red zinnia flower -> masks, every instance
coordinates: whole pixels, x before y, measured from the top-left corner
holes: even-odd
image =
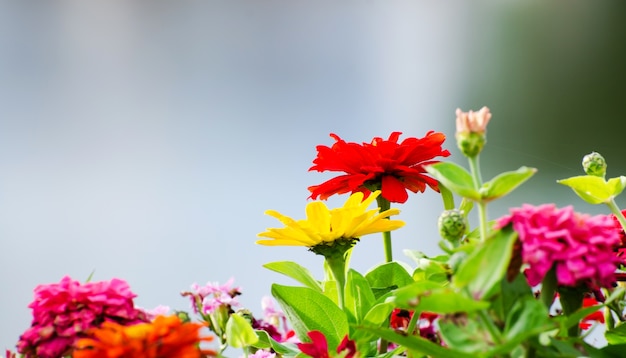
[[[312,186],[308,188],[311,192],[310,198],[324,200],[335,194],[362,192],[367,196],[371,191],[380,189],[382,197],[391,202],[404,203],[408,197],[407,190],[414,192],[424,192],[426,185],[438,192],[438,181],[426,175],[425,166],[439,162],[432,159],[438,156],[446,157],[450,155],[449,151],[441,148],[446,136],[441,133],[430,131],[422,138],[407,138],[398,143],[401,132],[392,132],[387,141],[377,136],[369,143],[360,144],[345,141],[335,134],[330,135],[337,141],[330,147],[322,145],[317,146],[318,153],[313,166],[308,170],[346,172],[319,185]]]

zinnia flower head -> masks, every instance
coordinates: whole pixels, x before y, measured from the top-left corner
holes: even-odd
[[[215,352],[198,348],[201,341],[211,341],[212,337],[200,337],[200,330],[204,325],[190,322],[184,323],[175,315],[171,316],[157,316],[152,322],[139,324],[131,326],[125,326],[112,322],[105,322],[101,327],[90,330],[88,338],[83,338],[77,341],[73,358],[198,358],[208,355],[214,356]]]
[[[424,192],[427,186],[438,192],[438,182],[427,175],[424,166],[439,162],[433,158],[440,156],[445,157],[450,155],[449,151],[441,148],[446,136],[441,133],[430,131],[422,138],[407,138],[398,143],[401,132],[393,132],[387,140],[377,137],[372,139],[371,143],[365,143],[361,144],[345,141],[335,134],[330,135],[336,142],[330,147],[322,145],[317,146],[317,157],[313,160],[314,165],[308,170],[321,172],[328,171],[345,173],[321,184],[309,187],[311,194],[310,198],[324,200],[335,194],[362,192],[367,197],[371,191],[382,190],[381,196],[391,202],[404,203],[408,198],[407,190],[415,193]]]
[[[388,220],[389,216],[398,214],[400,210],[392,208],[379,213],[378,209],[367,209],[381,192],[377,191],[363,201],[364,194],[359,192],[352,194],[341,208],[328,209],[324,202],[316,201],[308,203],[306,207],[306,219],[297,221],[272,210],[267,210],[266,214],[274,217],[281,221],[285,226],[284,228],[271,228],[257,235],[268,239],[258,240],[257,244],[273,246],[305,246],[315,253],[327,256],[336,248],[343,247],[351,247],[364,235],[394,230],[403,226],[404,222],[397,220]]]
[[[491,118],[491,113],[487,107],[483,107],[477,112],[470,111],[468,112],[463,112],[459,109],[456,110],[456,131],[455,135],[458,147],[464,155],[470,158],[476,157],[482,150],[486,142],[486,128]]]
[[[58,283],[37,286],[34,291],[34,301],[27,306],[32,309],[33,319],[30,328],[23,333],[17,345],[18,351],[26,357],[55,358],[65,355],[71,350],[72,344],[88,330],[101,324],[106,321],[113,321],[123,325],[141,322],[145,320],[144,313],[134,307],[133,299],[136,295],[130,291],[128,284],[124,280],[114,279],[108,281],[81,283],[66,276]]]
[[[469,112],[464,112],[460,109],[457,108],[456,113],[456,133],[484,133],[489,122],[492,116],[488,107],[484,106],[478,111],[476,112],[470,110]]]
[[[572,287],[585,286],[591,289],[602,287],[610,287],[615,281],[615,271],[619,260],[614,252],[614,248],[620,245],[620,238],[611,218],[606,215],[591,216],[574,212],[571,206],[559,209],[554,204],[547,204],[536,207],[526,204],[519,208],[512,209],[511,214],[498,220],[497,227],[501,228],[510,224],[518,234],[521,243],[522,261],[529,266],[525,272],[528,283],[532,286],[539,284],[551,268],[555,267],[558,285]]]

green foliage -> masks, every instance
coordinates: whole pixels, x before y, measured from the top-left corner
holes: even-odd
[[[253,328],[248,320],[238,314],[231,314],[226,325],[226,334],[227,342],[231,347],[238,348],[244,348],[256,343],[259,339]]]
[[[322,288],[320,284],[312,275],[309,270],[298,264],[294,262],[288,261],[280,261],[266,264],[262,266],[271,270],[282,274],[294,279],[308,287],[316,290],[321,292]]]
[[[296,287],[273,284],[271,292],[274,297],[279,303],[292,325],[299,339],[302,341],[308,340],[307,333],[314,330],[321,331],[326,337],[330,347],[337,347],[342,338],[347,334],[349,329],[347,316],[333,301],[321,293],[313,289],[306,287]]]
[[[460,266],[453,278],[452,282],[456,287],[461,288],[467,287],[472,296],[477,299],[489,298],[493,293],[494,288],[502,279],[506,273],[511,258],[513,246],[518,235],[509,227],[507,227],[495,232],[495,235],[490,238],[479,245]]]
[[[585,175],[583,176],[578,176],[556,181],[559,183],[570,187],[577,195],[590,204],[595,204],[608,203],[621,193],[626,186],[626,176],[622,176],[610,179],[607,181],[602,177],[590,175]]]
[[[536,168],[530,168],[524,166],[515,171],[504,172],[478,187],[477,187],[471,174],[464,168],[454,163],[444,162],[440,162],[426,167],[427,172],[445,185],[451,191],[465,198],[479,202],[488,202],[497,199],[506,195],[526,181],[536,172]]]

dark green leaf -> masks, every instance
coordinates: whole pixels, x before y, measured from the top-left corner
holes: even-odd
[[[300,351],[294,347],[290,347],[286,344],[282,344],[271,338],[267,332],[262,330],[255,330],[255,332],[259,338],[257,342],[251,345],[254,347],[260,349],[272,349],[276,352],[282,355],[295,356]]]

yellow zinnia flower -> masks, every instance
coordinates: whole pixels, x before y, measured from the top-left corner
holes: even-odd
[[[371,203],[380,195],[380,191],[375,191],[364,201],[362,192],[357,192],[351,195],[342,207],[332,209],[328,209],[324,202],[316,201],[308,203],[306,209],[306,219],[296,221],[271,209],[264,213],[280,220],[286,226],[282,228],[271,228],[257,235],[269,239],[257,240],[257,244],[272,246],[302,246],[313,248],[321,244],[330,245],[341,242],[353,242],[350,246],[364,235],[394,230],[403,226],[405,222],[398,220],[389,220],[388,218],[399,213],[399,209],[389,209],[380,213],[377,209],[367,210]]]

